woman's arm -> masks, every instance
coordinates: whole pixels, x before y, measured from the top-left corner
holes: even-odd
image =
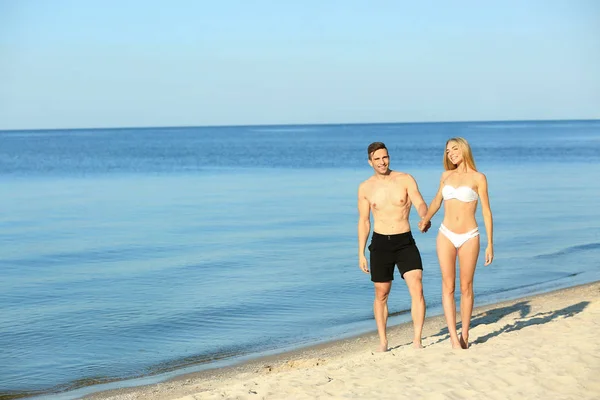
[[[483,218],[487,236],[488,241],[487,246],[485,253],[485,264],[486,266],[492,263],[494,257],[493,246],[493,219],[489,201],[487,180],[485,174],[480,174],[478,181],[478,193],[481,200]]]
[[[440,179],[440,185],[437,193],[431,202],[429,206],[426,214],[419,223],[419,228],[422,232],[429,223],[430,221],[440,208],[443,200],[442,194],[442,190],[444,185],[443,183],[445,180],[447,174],[445,172]]]

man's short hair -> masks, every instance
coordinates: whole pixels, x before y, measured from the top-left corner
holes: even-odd
[[[384,149],[387,151],[387,148],[384,143],[380,142],[372,142],[368,147],[368,155],[369,161],[371,158],[373,153],[377,151],[377,150]]]

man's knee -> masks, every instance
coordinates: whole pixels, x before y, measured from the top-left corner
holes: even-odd
[[[389,296],[389,292],[381,293],[383,292],[376,292],[375,295],[375,300],[379,302],[387,302]]]
[[[376,283],[375,286],[375,298],[377,301],[386,302],[388,298],[391,288],[391,282],[386,282],[384,283]]]
[[[405,273],[403,277],[406,283],[409,290],[410,295],[414,298],[418,298],[423,297],[422,272],[422,270],[413,270]]]

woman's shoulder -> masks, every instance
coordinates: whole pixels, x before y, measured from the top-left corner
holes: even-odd
[[[479,171],[473,171],[474,176],[477,180],[486,179],[486,178],[485,174]]]
[[[454,174],[454,170],[447,170],[443,172],[442,171],[441,177],[441,181],[443,181],[449,177],[453,172]]]
[[[486,175],[483,173],[479,171],[473,171],[473,176],[477,186],[479,186],[486,183],[487,181]]]

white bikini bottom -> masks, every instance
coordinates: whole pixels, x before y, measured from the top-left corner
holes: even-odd
[[[457,249],[459,248],[470,239],[475,237],[479,235],[479,231],[477,227],[470,231],[465,233],[459,234],[453,232],[446,227],[442,223],[438,231],[441,233],[452,242],[452,243]]]

